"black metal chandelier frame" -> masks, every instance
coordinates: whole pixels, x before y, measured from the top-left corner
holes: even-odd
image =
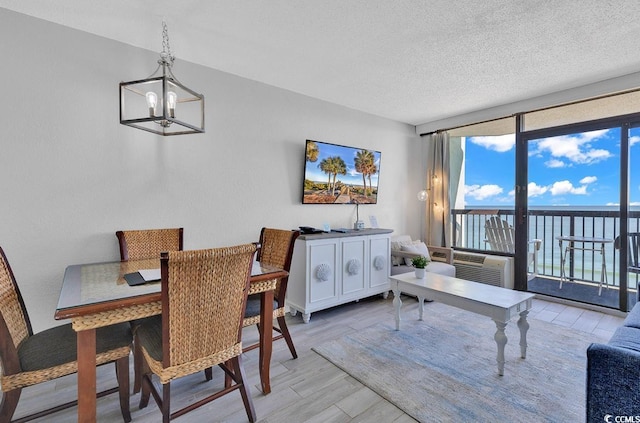
[[[172,68],[175,57],[171,54],[166,23],[163,21],[163,50],[158,61],[158,66],[152,75],[144,79],[120,83],[120,123],[132,127],[164,136],[198,133],[204,133],[204,96],[183,85],[173,74]],[[161,75],[156,76],[161,69]]]

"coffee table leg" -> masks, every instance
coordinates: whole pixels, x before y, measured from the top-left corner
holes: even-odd
[[[517,325],[520,331],[520,340],[521,354],[521,358],[526,358],[526,350],[527,348],[526,335],[529,328],[529,324],[526,318],[528,314],[528,309],[520,313],[520,317],[517,323]]]
[[[507,337],[505,333],[505,330],[507,323],[505,322],[494,321],[497,328],[494,338],[497,344],[498,349],[497,354],[498,373],[501,377],[504,372],[504,366],[505,360],[504,356],[505,346],[507,343]]]
[[[424,304],[425,300],[424,297],[418,297],[419,305],[419,321],[423,321]]]
[[[400,311],[402,304],[402,302],[400,298],[401,292],[400,290],[393,290],[394,296],[393,303],[395,310],[395,312],[396,330],[400,330]]]

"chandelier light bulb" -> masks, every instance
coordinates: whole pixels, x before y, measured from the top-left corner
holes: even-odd
[[[428,199],[428,192],[425,190],[421,190],[423,191],[419,191],[417,195],[418,200],[424,202]]]
[[[155,116],[155,111],[157,104],[157,95],[153,92],[147,92],[146,95],[146,99],[149,111],[149,113],[150,117],[151,117]]]
[[[169,114],[171,118],[175,118],[175,110],[177,102],[177,97],[176,93],[172,91],[168,91],[167,94],[167,107],[169,111]]]

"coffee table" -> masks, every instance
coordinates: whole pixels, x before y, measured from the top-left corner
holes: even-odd
[[[498,373],[501,377],[504,373],[504,352],[507,341],[505,330],[508,323],[516,315],[520,315],[517,324],[520,331],[521,358],[526,358],[526,336],[529,326],[526,317],[532,305],[533,294],[427,272],[423,279],[416,279],[414,272],[390,276],[391,289],[394,293],[393,303],[395,307],[396,330],[400,330],[401,316],[400,312],[402,304],[400,296],[402,292],[417,296],[419,301],[419,320],[423,320],[424,302],[426,298],[465,310],[489,317],[495,322],[497,330],[494,336],[498,350],[497,355]]]

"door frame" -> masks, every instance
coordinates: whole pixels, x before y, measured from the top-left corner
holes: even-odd
[[[619,197],[621,251],[627,251],[628,239],[626,235],[628,231],[629,205],[629,131],[633,128],[640,127],[640,113],[636,113],[539,129],[523,131],[526,114],[516,114],[515,151],[515,214],[514,223],[516,248],[514,270],[515,282],[514,289],[523,291],[527,291],[527,282],[528,202],[528,142],[537,139],[612,128],[620,128],[620,170]],[[619,309],[626,312],[632,305],[628,304],[628,271],[620,271],[620,280]],[[620,269],[627,269],[627,259],[626,254],[619,254]]]

